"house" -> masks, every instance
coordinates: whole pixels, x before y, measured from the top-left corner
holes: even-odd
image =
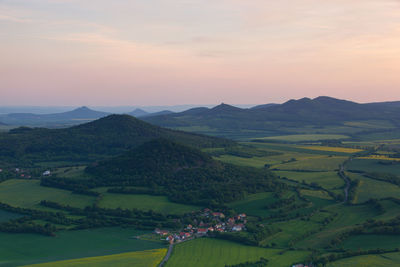
[[[154,232],[157,234],[164,236],[168,234],[170,232],[167,230],[161,230],[157,228]]]
[[[232,227],[232,231],[242,231],[244,227],[244,225],[242,224],[238,224],[236,225],[235,225]]]
[[[0,172],[2,172],[3,171],[0,167]]]
[[[189,230],[193,228],[194,227],[190,224],[185,228]]]
[[[233,218],[229,218],[228,220],[228,224],[234,224],[235,223],[235,219]]]
[[[244,213],[240,214],[239,213],[239,217],[242,219],[246,218],[248,216]]]
[[[214,230],[214,228],[213,227],[210,227],[209,226],[208,231],[213,232]]]
[[[48,170],[45,171],[45,173],[44,171],[42,175],[45,176],[50,176],[51,174],[52,173]]]
[[[204,228],[200,228],[197,230],[197,234],[204,235],[208,232],[208,229]]]

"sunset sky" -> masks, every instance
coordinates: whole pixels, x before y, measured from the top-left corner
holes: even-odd
[[[400,100],[400,0],[392,0],[155,0],[0,0],[0,105],[164,105],[187,104],[216,104],[222,102],[234,104],[257,104],[284,101],[288,99],[325,95],[362,102],[394,100]]]

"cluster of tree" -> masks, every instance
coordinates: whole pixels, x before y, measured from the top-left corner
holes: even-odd
[[[42,178],[41,181],[40,185],[42,186],[51,187],[68,190],[72,191],[73,193],[86,195],[93,196],[100,196],[100,193],[93,191],[89,190],[98,186],[101,186],[101,183],[96,183],[96,181],[94,180],[80,180],[67,178],[49,177],[45,177],[47,178]]]
[[[167,216],[150,210],[148,211],[143,211],[135,209],[109,209],[101,208],[95,205],[86,207],[83,209],[60,204],[55,202],[45,200],[40,202],[40,205],[51,208],[66,211],[74,215],[86,216],[73,222],[76,224],[75,229],[82,229],[99,227],[114,226],[129,225],[139,229],[153,229],[157,227],[173,228],[176,229],[181,226],[177,216],[171,215]]]
[[[258,149],[254,147],[241,145],[242,146],[232,146],[223,148],[215,149],[211,151],[208,152],[208,154],[213,156],[230,155],[245,158],[260,157],[275,156],[280,155],[283,153],[273,151],[269,151]]]
[[[267,266],[268,263],[268,259],[261,257],[259,260],[255,261],[247,261],[243,263],[232,265],[225,265],[225,267],[263,267]]]
[[[276,181],[274,175],[265,170],[246,167],[241,167],[216,161],[206,154],[198,150],[175,143],[165,139],[157,139],[144,144],[124,155],[89,166],[85,171],[94,177],[86,182],[88,188],[96,186],[136,186],[149,188],[153,193],[166,195],[174,202],[208,205],[225,203],[244,198],[246,194],[276,190],[286,186]]]
[[[291,196],[290,198],[281,199],[265,206],[266,209],[274,209],[281,208],[285,206],[291,205],[292,204],[296,201],[295,196]]]
[[[156,195],[162,195],[166,194],[162,191],[166,191],[161,188],[157,189],[158,188],[146,188],[128,187],[118,187],[114,188],[110,188],[106,191],[109,193],[126,194],[137,194]]]
[[[19,219],[8,221],[9,222],[0,223],[0,231],[2,232],[13,233],[33,233],[45,235],[50,236],[55,236],[54,232],[57,231],[55,227],[48,223],[47,223],[43,225],[37,224],[31,221],[28,218],[24,217]]]
[[[386,211],[383,205],[376,199],[372,199],[374,198],[370,199],[366,202],[364,203],[366,204],[373,208],[374,209],[380,213],[378,214],[382,214]]]
[[[357,179],[355,180],[350,180],[350,182],[348,190],[348,202],[351,203],[355,198],[357,190],[358,185],[359,187],[360,182],[361,181]]]

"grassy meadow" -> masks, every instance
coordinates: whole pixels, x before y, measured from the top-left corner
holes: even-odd
[[[398,266],[400,259],[400,253],[384,253],[386,254],[372,255],[367,255],[359,256],[348,258],[343,259],[327,264],[327,267],[368,267],[372,266],[377,267],[389,267]]]
[[[0,183],[0,202],[8,204],[16,207],[42,209],[42,208],[39,204],[41,200],[48,200],[57,202],[76,207],[83,208],[92,205],[95,201],[95,197],[77,194],[74,194],[70,191],[47,187],[40,186],[40,180],[11,179]]]
[[[103,198],[98,202],[99,207],[106,208],[117,209],[115,208],[130,209],[151,210],[162,213],[167,214],[181,214],[197,210],[202,208],[198,206],[188,205],[177,203],[172,202],[165,196],[158,196],[139,194],[123,194],[107,193],[103,193]]]
[[[117,227],[113,228],[102,228],[72,231],[64,231],[57,233],[57,237],[51,237],[34,234],[22,234],[0,233],[0,266],[17,266],[55,261],[116,254],[128,252],[165,248],[165,245],[159,242],[154,242],[133,238],[145,232],[139,231],[129,228],[122,228]]]
[[[71,267],[75,266],[80,267],[106,267],[110,266],[129,267],[133,266],[138,267],[154,267],[158,265],[166,254],[167,250],[166,247],[162,249],[144,250],[145,251],[130,252],[118,254],[103,256],[92,257],[61,261],[30,265],[26,265],[26,267],[50,267],[54,266],[65,267]]]
[[[249,246],[242,245],[238,243],[222,240],[205,238],[202,238],[176,245],[173,252],[172,256],[165,266],[168,267],[184,267],[188,266],[195,267],[223,267],[227,264],[231,265],[238,264],[248,261],[255,261],[263,257],[269,260],[268,265],[279,267],[285,267],[302,260],[308,256],[309,252],[301,251],[287,251],[281,254],[282,250],[276,249],[271,249]]]
[[[274,141],[293,142],[312,141],[329,140],[333,140],[348,139],[349,137],[350,136],[335,134],[293,134],[295,135],[290,135],[270,136],[261,138],[257,138],[254,140],[267,140]]]

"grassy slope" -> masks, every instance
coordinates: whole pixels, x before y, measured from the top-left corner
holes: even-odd
[[[344,181],[338,176],[336,172],[302,172],[280,171],[275,171],[274,173],[282,177],[285,177],[289,179],[299,181],[297,182],[302,182],[303,180],[307,183],[316,183],[326,189],[340,188],[340,187],[344,186]]]
[[[143,233],[136,230],[125,228],[103,228],[99,229],[94,229],[74,231],[65,231],[57,233],[57,237],[50,237],[32,234],[16,234],[0,233],[0,266],[18,266],[26,264],[30,264],[87,257],[109,255],[118,253],[129,252],[162,248],[166,246],[161,243],[135,239],[131,237]]]
[[[293,135],[275,136],[260,138],[256,138],[259,140],[274,140],[290,142],[312,141],[326,140],[339,139],[345,139],[350,137],[345,135],[324,134],[300,134],[298,135]]]
[[[221,240],[202,238],[180,244],[175,247],[172,256],[165,267],[184,267],[188,266],[195,267],[201,267],[205,266],[210,267],[223,267],[227,264],[237,264],[248,261],[254,261],[262,257],[269,259],[269,265],[277,267],[283,266],[287,267],[294,262],[304,259],[307,255],[307,252],[297,251],[289,251],[279,256],[280,249],[269,249],[242,245],[237,243]]]
[[[381,248],[382,249],[389,249],[400,248],[400,239],[398,235],[358,235],[356,236],[352,236],[346,240],[341,244],[344,249],[351,249],[353,250],[364,249],[364,250]]]
[[[384,165],[379,163],[380,160],[364,159],[355,159],[350,162],[347,168],[347,169],[352,170],[356,170],[358,171],[369,172],[390,173],[396,175],[400,175],[400,164],[388,165]]]
[[[169,214],[181,214],[192,211],[200,209],[202,207],[197,206],[180,204],[169,201],[167,197],[165,196],[139,195],[123,194],[119,194],[103,193],[104,197],[100,200],[99,205],[101,207],[114,209],[119,207],[125,209],[132,209],[134,208],[142,210],[152,210],[158,212]]]
[[[102,266],[106,267],[110,266],[129,267],[133,266],[138,267],[146,267],[157,266],[161,261],[168,249],[155,249],[153,250],[147,250],[136,252],[131,252],[119,254],[103,256],[85,258],[70,260],[53,262],[40,264],[30,265],[28,266],[41,267],[50,267],[54,266],[65,267],[76,266],[83,267],[96,266],[102,267]]]
[[[366,201],[372,198],[378,198],[376,199],[391,197],[400,197],[400,186],[394,185],[393,184],[368,178],[358,174],[350,173],[349,175],[350,179],[355,180],[357,179],[360,180],[360,183],[356,190],[356,194],[354,199],[354,203],[361,203]]]
[[[355,267],[353,266],[362,267],[368,267],[372,266],[377,267],[387,267],[398,266],[398,265],[400,261],[400,253],[386,253],[388,254],[376,255],[367,255],[348,258],[336,261],[328,264],[327,267]]]
[[[4,182],[0,183],[0,202],[2,202],[14,206],[26,208],[40,208],[39,204],[41,200],[47,200],[54,201],[68,205],[82,208],[93,204],[95,200],[94,197],[76,194],[73,194],[69,191],[59,189],[44,187],[40,186],[40,182],[37,180],[28,180],[12,179]]]
[[[315,158],[295,161],[293,162],[275,165],[274,164],[271,168],[279,170],[290,170],[311,171],[333,171],[338,169],[340,167],[338,167],[342,162],[346,160],[346,157],[318,157],[320,158]]]

